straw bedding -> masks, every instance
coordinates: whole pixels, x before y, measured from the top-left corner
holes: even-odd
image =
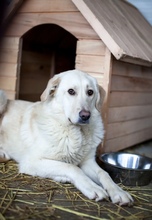
[[[118,219],[123,220],[130,220],[134,219],[143,220],[150,220],[152,215],[152,184],[142,187],[137,187],[131,188],[122,186],[126,191],[127,189],[134,198],[135,202],[134,207],[121,207],[117,205],[113,204],[108,201],[97,202],[89,200],[80,193],[73,185],[69,184],[63,184],[57,183],[49,179],[43,179],[36,177],[32,177],[28,175],[18,174],[17,164],[13,161],[9,161],[6,163],[0,163],[0,220],[16,220],[14,219],[23,220],[29,219],[32,220],[44,220],[50,219],[54,220],[59,219],[59,220],[66,219],[70,220],[89,219],[94,219],[98,220],[101,219],[114,220]]]

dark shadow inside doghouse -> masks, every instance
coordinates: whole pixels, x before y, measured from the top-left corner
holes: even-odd
[[[23,35],[23,40],[22,53],[20,74],[19,91],[19,99],[31,101],[36,101],[40,100],[40,96],[45,88],[48,81],[54,75],[58,73],[72,69],[74,69],[75,65],[76,47],[77,39],[70,33],[61,27],[57,25],[51,24],[43,24],[33,28]]]

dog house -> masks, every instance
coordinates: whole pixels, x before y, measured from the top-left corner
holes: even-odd
[[[42,0],[11,0],[10,4],[4,20],[4,24],[9,21],[4,33],[0,46],[0,88],[6,91],[10,99],[21,99],[34,101],[38,100],[40,95],[44,89],[49,78],[58,73],[67,70],[76,68],[86,72],[97,78],[99,84],[103,86],[106,92],[105,100],[102,111],[106,132],[102,151],[115,151],[126,148],[152,138],[152,43],[151,39],[152,35],[152,28],[149,24],[135,7],[125,1],[121,0],[114,1],[108,0]]]

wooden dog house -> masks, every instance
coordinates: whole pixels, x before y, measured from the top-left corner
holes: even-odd
[[[37,100],[44,88],[49,78],[59,72],[75,68],[87,72],[97,78],[99,84],[103,86],[106,92],[105,102],[103,108],[103,115],[106,133],[104,143],[104,151],[116,151],[125,148],[152,138],[152,43],[151,39],[152,35],[152,28],[135,7],[125,1],[121,0],[114,1],[108,0],[30,0],[12,0],[8,8],[4,21],[5,24],[9,20],[7,27],[0,45],[0,88],[6,91],[10,99],[20,98],[27,100]]]

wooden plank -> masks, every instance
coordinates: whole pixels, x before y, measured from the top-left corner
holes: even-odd
[[[83,15],[87,20],[89,24],[93,27],[96,32],[100,37],[105,44],[106,45],[108,45],[108,47],[117,58],[120,58],[122,52],[121,49],[118,44],[114,41],[112,37],[105,28],[100,21],[95,15],[100,14],[98,13],[94,13],[90,7],[90,3],[94,9],[93,4],[95,3],[90,1],[87,2],[87,3],[82,0],[72,0],[77,7]],[[95,7],[100,8],[101,6],[101,4],[99,4]],[[99,10],[97,9],[96,9],[97,11]],[[105,19],[103,18],[102,18],[103,20]],[[88,5],[89,3],[89,7]]]
[[[82,40],[77,41],[77,54],[82,55],[99,55],[99,56],[103,55],[103,56],[105,55],[105,51],[106,47],[104,43],[100,40],[86,40],[82,39]]]
[[[77,7],[73,4],[71,0],[63,0],[65,1],[57,0],[39,0],[26,0],[22,6],[21,8],[20,6],[19,12],[26,13],[32,12],[35,13],[40,12],[44,13],[49,12],[55,12],[59,11],[63,12],[72,11],[78,11]]]
[[[54,12],[56,13],[19,13],[16,15],[7,29],[5,33],[5,36],[18,36],[20,37],[28,31],[33,27],[39,25],[49,23],[58,25],[62,27],[66,30],[73,34],[76,38],[91,39],[99,39],[98,35],[96,33],[87,22],[80,12],[76,12],[72,13],[73,12],[64,13],[60,13]]]
[[[136,77],[126,77],[113,75],[112,77],[111,86],[111,91],[125,91],[134,92],[132,91],[137,92],[148,92],[152,91],[152,80],[148,79],[144,79]]]
[[[128,121],[115,123],[109,124],[108,123],[107,130],[107,134],[106,138],[107,140],[118,137],[124,136],[138,131],[146,129],[150,127],[152,127],[152,117],[146,117],[148,118],[144,118],[135,120]]]
[[[46,75],[44,74],[49,75],[49,72],[51,76],[50,69],[51,65],[47,64],[31,63],[22,63],[21,69],[22,77],[31,77],[32,75],[39,76],[37,77],[41,76]]]
[[[22,59],[25,64],[29,63],[30,65],[33,64],[39,64],[39,65],[43,63],[43,64],[47,64],[49,63],[50,65],[51,61],[51,54],[46,55],[46,54],[36,52],[28,51],[23,51],[22,54]]]
[[[118,107],[109,108],[108,111],[108,122],[109,124],[112,123],[127,121],[135,119],[145,118],[148,117],[152,117],[152,105],[142,105],[144,106],[140,106]]]
[[[16,85],[16,77],[0,77],[0,89],[9,90],[15,91]]]
[[[132,63],[127,63],[119,61],[118,61],[114,59],[113,66],[112,74],[116,75],[132,77],[137,77],[145,79],[152,79],[152,67],[145,67],[140,65],[130,64]]]
[[[1,62],[8,63],[17,63],[18,59],[18,50],[6,49],[1,49],[0,52],[0,62],[3,63]]]
[[[90,71],[94,72],[99,73],[104,73],[105,63],[104,65],[105,58],[104,56],[100,56],[84,55],[79,55],[79,53],[76,57],[76,68],[87,72],[87,71],[92,72]]]
[[[109,140],[107,140],[106,139],[105,144],[103,149],[100,149],[105,152],[112,152],[121,150],[139,143],[143,142],[152,138],[152,127],[150,127],[150,128],[133,133],[129,134],[125,136],[124,136]]]
[[[144,105],[148,105],[152,104],[152,93],[148,92],[150,93],[134,92],[111,92],[110,96],[109,107],[116,107],[129,106]]]
[[[10,76],[11,77],[15,77],[16,75],[17,68],[17,64],[5,63],[0,63],[0,76],[5,77],[6,75],[6,77]]]
[[[17,100],[19,96],[17,95],[19,95],[20,81],[20,76],[21,64],[22,52],[23,38],[20,38],[19,41],[18,52],[19,50],[18,55],[18,60],[16,74],[17,79],[16,82],[16,87],[15,89],[16,95]]]
[[[102,106],[101,113],[104,125],[104,129],[107,130],[108,118],[109,99],[110,91],[111,80],[112,70],[112,63],[113,61],[111,53],[108,48],[106,48],[105,53],[105,69],[103,79],[103,83],[101,85],[103,88],[105,92],[105,94],[104,101]],[[107,133],[105,131],[104,139],[101,145],[102,146],[103,146],[106,139],[106,137]]]
[[[97,33],[113,54],[117,59],[121,59],[125,60],[129,59],[130,62],[139,63],[140,60],[144,65],[152,64],[152,52],[151,50],[152,44],[150,40],[146,40],[147,36],[141,29],[141,25],[132,18],[134,12],[138,21],[145,25],[148,33],[148,36],[151,36],[152,32],[150,24],[146,23],[144,18],[138,11],[138,10],[128,4],[123,1],[114,2],[110,0],[103,0],[105,1],[98,0],[94,1],[88,0],[72,0]],[[143,62],[142,61],[148,62],[147,64]]]
[[[20,38],[19,40],[19,37],[3,37],[1,41],[0,48],[0,52],[2,48],[3,49],[7,49],[18,50],[19,42]]]
[[[20,92],[21,94],[28,93],[34,94],[35,93],[40,93],[40,91],[43,92],[45,88],[47,83],[45,77],[40,80],[39,78],[34,77],[34,78],[32,77],[30,78],[23,78],[22,81],[22,87],[20,88]]]
[[[136,43],[136,39],[132,38],[134,43],[130,44],[131,49],[129,51],[128,49],[128,45],[125,43],[127,39],[129,43],[129,39],[128,32],[130,31],[126,31],[126,24],[121,25],[118,23],[125,19],[123,18],[122,20],[119,16],[123,14],[119,11],[119,15],[115,13],[116,9],[114,4],[113,3],[114,9],[109,5],[113,2],[111,1],[103,1],[97,0],[94,2],[86,0],[72,0],[76,5],[84,16],[88,21],[106,45],[116,58],[128,62],[140,64],[147,66],[152,66],[151,53],[148,47],[148,53],[149,57],[146,56],[144,52],[140,49],[140,44]],[[109,18],[113,13],[114,11],[114,16],[113,18],[109,20]],[[136,48],[132,46],[132,45],[136,44]],[[136,52],[137,48],[140,52],[138,53]],[[121,30],[125,27],[123,31]],[[146,48],[145,52],[146,50],[147,52],[147,46]],[[113,20],[112,24],[111,20]],[[123,32],[125,32],[124,34],[123,36]]]
[[[133,37],[133,39],[127,39],[130,44],[129,46],[132,44],[132,47],[135,47],[136,44],[133,44],[131,43],[137,43],[138,47],[138,51],[140,54],[140,50],[142,52],[144,56],[148,58],[152,58],[151,47],[152,47],[152,43],[151,38],[152,30],[151,26],[137,8],[130,4],[127,4],[126,1],[121,1],[123,2],[117,1],[116,4],[121,14],[122,12],[124,16],[125,15],[126,18],[129,23],[130,33],[129,35]],[[142,30],[141,28],[142,25]]]
[[[27,51],[23,51],[22,58],[21,72],[20,81],[21,86],[20,91],[22,94],[25,86],[25,90],[30,90],[26,88],[30,87],[28,85],[28,84],[31,85],[31,81],[33,83],[33,80],[36,80],[34,83],[35,85],[37,80],[40,81],[45,81],[45,85],[46,87],[46,82],[48,81],[51,74],[51,54],[49,55],[33,52]],[[30,81],[27,83],[27,78]],[[40,83],[38,82],[37,82],[38,84]],[[31,87],[33,88],[32,85]]]

